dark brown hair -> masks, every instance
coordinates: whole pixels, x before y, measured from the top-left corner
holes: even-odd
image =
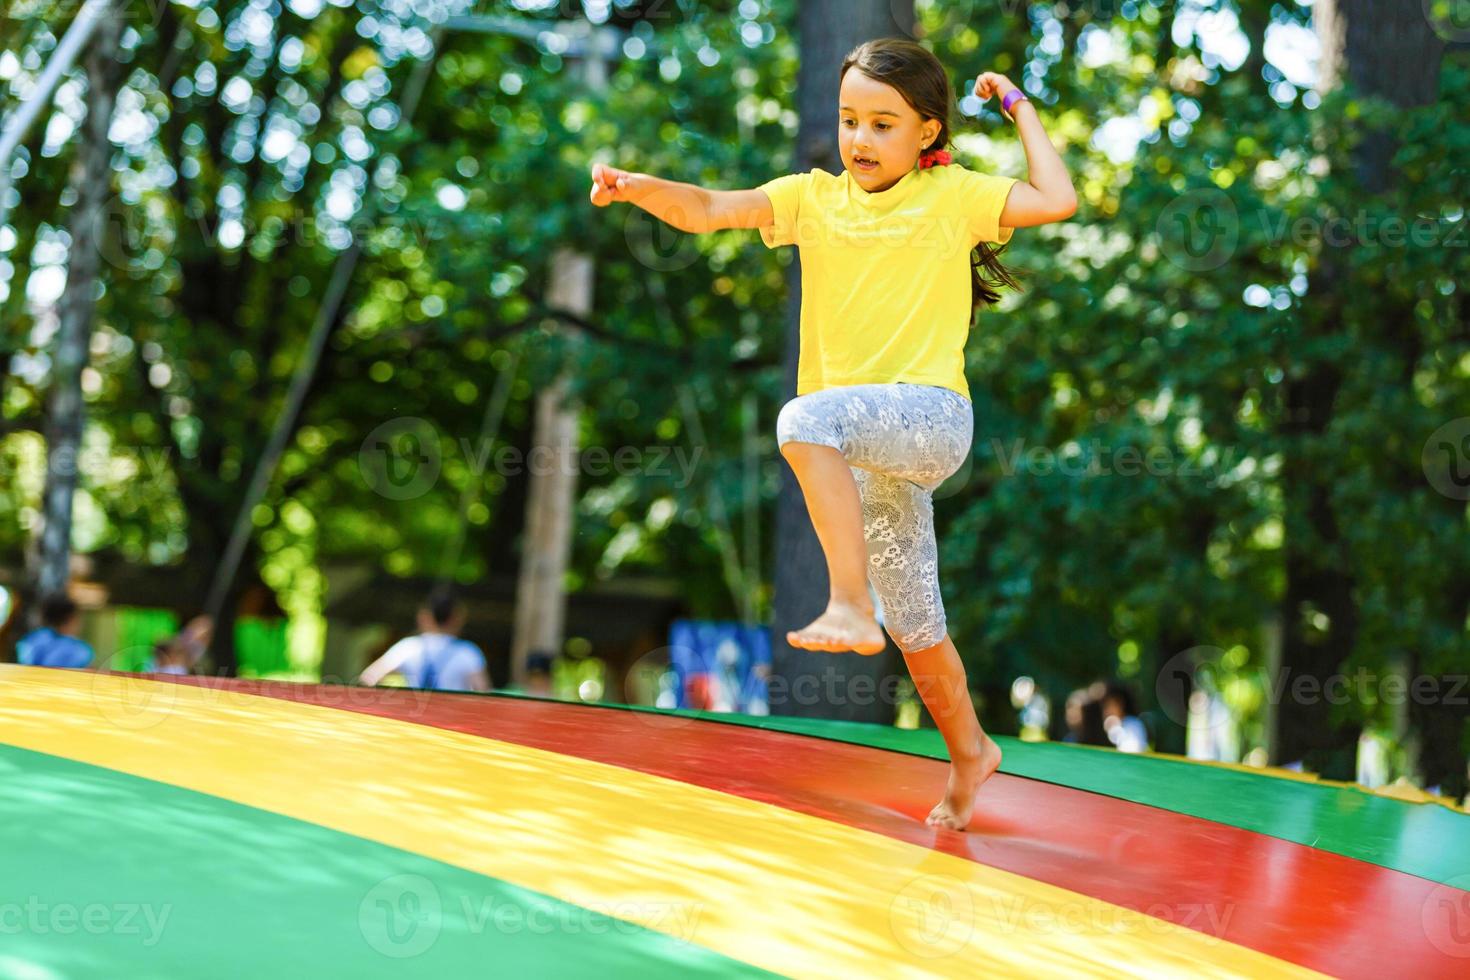
[[[64,626],[78,610],[78,605],[63,592],[58,592],[47,595],[40,603],[40,617],[42,625],[57,628]]]
[[[943,65],[929,50],[910,40],[899,38],[881,38],[864,42],[852,50],[842,62],[839,84],[850,68],[856,68],[869,77],[894,88],[923,119],[934,119],[940,122],[940,132],[928,150],[947,149],[951,136],[949,113],[953,100],[953,91]],[[994,247],[982,241],[971,255],[972,315],[983,306],[996,303],[1000,299],[999,287],[1005,285],[1019,290],[1023,288],[1011,272],[999,260],[998,255],[1006,246]],[[995,277],[993,282],[982,277],[982,268]]]

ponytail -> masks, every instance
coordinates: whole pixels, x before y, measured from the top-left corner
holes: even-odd
[[[1008,286],[1021,292],[1025,289],[1015,277],[1026,273],[1009,270],[999,260],[999,253],[1007,246],[993,247],[987,243],[979,243],[971,254],[972,318],[982,307],[996,304],[1000,300],[999,286]],[[995,281],[988,281],[980,275],[982,268],[991,273]]]

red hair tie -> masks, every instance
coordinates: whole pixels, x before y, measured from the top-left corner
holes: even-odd
[[[932,150],[922,153],[919,158],[918,165],[919,169],[926,169],[936,165],[949,165],[952,161],[952,156],[947,150]]]

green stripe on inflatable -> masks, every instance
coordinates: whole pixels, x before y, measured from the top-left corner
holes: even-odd
[[[702,977],[771,976],[757,968],[642,926],[399,849],[212,796],[60,758],[0,744],[0,977],[241,976],[314,977],[422,977],[575,975]],[[567,860],[576,861],[576,840],[568,840]]]
[[[1359,790],[1182,761],[1051,742],[1026,742],[1012,737],[995,736],[1004,753],[1002,773],[1080,789],[1217,822],[1347,856],[1442,883],[1470,872],[1470,816],[1437,804],[1407,802]],[[822,738],[948,761],[947,749],[937,729],[912,730],[874,724],[778,716],[756,716],[599,703],[596,707],[668,714]]]

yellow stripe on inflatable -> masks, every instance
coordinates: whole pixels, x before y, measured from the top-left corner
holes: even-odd
[[[1116,974],[1135,976],[1318,976],[1312,971],[1190,929],[1007,872],[791,810],[656,776],[513,744],[330,707],[118,675],[0,665],[0,741],[229,799],[397,847],[626,919],[775,972],[795,976],[1052,976]],[[374,697],[367,689],[339,688],[340,705]]]

